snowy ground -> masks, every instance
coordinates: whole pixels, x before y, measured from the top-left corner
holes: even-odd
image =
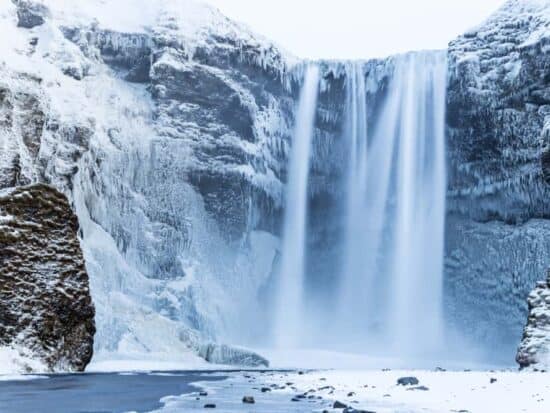
[[[334,409],[334,402],[338,401],[356,410],[382,413],[451,412],[490,413],[494,412],[505,413],[548,413],[550,409],[550,373],[521,373],[509,371],[490,372],[468,371],[452,372],[448,371],[360,370],[333,370],[285,373],[281,372],[252,372],[233,373],[226,381],[198,383],[209,395],[201,396],[199,391],[181,396],[172,396],[163,398],[164,407],[153,412],[158,413],[171,413],[203,411],[206,404],[216,404],[217,411],[230,412],[252,411],[257,412],[342,412],[342,408]],[[414,375],[420,381],[417,386],[397,386],[397,378]],[[242,399],[245,395],[254,397],[255,404],[243,404]]]
[[[25,411],[24,404],[37,407],[36,400],[42,405],[59,406],[60,400],[74,399],[72,392],[80,392],[77,399],[84,400],[92,407],[101,406],[104,412],[127,412],[175,413],[204,411],[206,405],[215,405],[216,412],[239,412],[274,413],[297,412],[321,412],[434,413],[450,412],[475,413],[550,413],[550,373],[534,373],[511,371],[460,371],[335,369],[331,370],[285,371],[281,370],[259,371],[193,371],[137,373],[121,373],[39,376],[0,376],[0,407],[20,408],[17,413]],[[402,377],[415,377],[420,382],[416,385],[400,386],[396,381]],[[254,404],[243,403],[243,396],[253,397]],[[69,406],[64,406],[63,413],[73,413]],[[21,380],[28,380],[23,384],[16,384]],[[335,402],[343,403],[335,409]],[[26,397],[21,398],[23,387]],[[350,406],[345,411],[343,405]],[[30,381],[39,378],[46,379]]]
[[[12,381],[42,378],[91,382],[89,394],[83,385],[76,386],[84,393],[80,396],[108,405],[108,401],[118,400],[133,389],[128,380],[137,380],[135,371],[141,371],[138,378],[149,387],[143,387],[143,399],[148,398],[149,408],[144,405],[134,412],[172,413],[204,411],[206,405],[215,405],[218,412],[265,412],[274,413],[297,412],[343,412],[343,408],[334,408],[337,401],[357,412],[364,411],[382,413],[439,413],[443,412],[482,413],[550,413],[550,373],[519,372],[515,370],[487,366],[468,366],[462,362],[443,364],[448,370],[438,368],[407,370],[399,368],[399,360],[370,358],[363,356],[319,351],[287,352],[259,351],[273,362],[270,371],[257,370],[236,371],[227,366],[217,366],[209,364],[195,356],[180,356],[179,360],[156,359],[152,356],[150,360],[120,359],[95,359],[85,375],[24,376],[0,375],[0,386],[17,388]],[[55,391],[46,391],[48,384],[36,384],[42,403],[49,399],[52,404],[61,396]],[[181,377],[175,383],[185,383],[187,389],[178,392],[172,382],[170,387],[166,384],[167,376]],[[418,384],[405,386],[396,384],[400,377],[416,377]],[[242,403],[243,396],[254,397],[254,404]],[[18,397],[17,392],[3,397],[13,401]],[[107,389],[95,394],[98,386]],[[157,407],[151,410],[154,398]],[[153,393],[148,394],[147,388],[154,389]],[[32,392],[27,384],[26,390]]]

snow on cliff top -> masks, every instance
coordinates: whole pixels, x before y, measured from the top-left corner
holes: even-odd
[[[193,36],[206,28],[213,29],[220,34],[230,34],[239,30],[236,24],[227,19],[216,9],[204,3],[193,0],[76,0],[41,0],[50,9],[53,18],[72,25],[79,24],[84,25],[94,21],[103,29],[121,32],[146,32],[155,27],[161,21],[170,16],[174,19],[174,23],[179,24],[178,28],[183,35]]]
[[[225,16],[216,8],[203,2],[194,0],[40,0],[50,11],[53,19],[61,25],[72,26],[83,26],[95,23],[102,29],[126,33],[145,33],[167,29],[189,42],[200,43],[205,41],[213,35],[230,39],[242,44],[250,44],[264,50],[271,50],[284,56],[286,61],[293,63],[296,59],[270,40],[252,31],[245,25],[231,20]]]
[[[523,47],[537,42],[546,37],[550,37],[550,0],[509,0],[499,9],[494,13],[484,22],[468,31],[465,36],[477,34],[482,34],[498,32],[501,28],[508,28],[515,27],[519,29],[529,24],[531,30],[518,30],[518,36],[524,35],[527,36],[523,41]]]

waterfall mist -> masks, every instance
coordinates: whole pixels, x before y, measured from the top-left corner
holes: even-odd
[[[283,233],[275,318],[275,336],[276,344],[280,347],[292,347],[297,345],[303,324],[303,299],[305,260],[305,249],[308,193],[307,188],[311,147],[319,84],[319,68],[313,65],[308,67],[299,100],[296,118],[296,122],[291,149]]]

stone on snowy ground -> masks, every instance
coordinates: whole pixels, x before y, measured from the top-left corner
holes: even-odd
[[[344,409],[348,407],[347,405],[339,401],[335,401],[333,405],[333,408],[336,409]]]
[[[244,396],[242,400],[243,403],[248,404],[254,404],[255,402],[255,401],[254,397],[250,396]]]
[[[415,385],[419,384],[419,380],[415,377],[411,377],[402,377],[397,380],[397,384],[400,385],[406,386],[411,385]]]
[[[24,356],[42,362],[49,371],[82,371],[91,359],[93,351],[93,337],[95,332],[94,311],[89,289],[89,282],[79,241],[77,236],[78,222],[65,196],[53,188],[42,184],[28,186],[0,191],[0,346],[15,348]]]
[[[539,282],[536,287],[530,294],[528,298],[529,314],[526,327],[525,327],[522,340],[519,346],[516,359],[521,369],[544,370],[550,370],[550,269],[547,275],[547,280],[543,282]]]

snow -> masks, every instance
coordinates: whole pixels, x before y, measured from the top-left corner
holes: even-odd
[[[339,400],[346,403],[356,399],[359,403],[353,407],[374,410],[381,413],[403,410],[415,412],[419,411],[430,412],[455,411],[465,410],[474,413],[496,412],[505,413],[527,412],[532,413],[546,413],[550,408],[550,399],[547,395],[550,388],[549,375],[499,371],[448,372],[412,370],[376,371],[337,370],[314,372],[302,375],[296,374],[285,376],[283,380],[295,383],[298,392],[329,385],[335,387],[334,393],[329,396],[332,400]],[[395,383],[399,377],[417,376],[420,385],[428,387],[429,391],[413,390],[406,386],[400,386]],[[353,397],[347,397],[350,392],[356,393]],[[491,378],[498,380],[491,384]]]
[[[26,379],[33,378],[30,376],[20,376],[22,372],[31,371],[36,373],[47,372],[48,370],[47,366],[34,358],[24,355],[30,352],[22,348],[16,349],[12,347],[0,346],[0,381],[7,380],[11,380],[15,378]]]
[[[209,363],[203,359],[189,352],[182,354],[178,357],[167,359],[166,354],[157,354],[139,355],[135,358],[121,359],[121,354],[103,355],[93,359],[86,369],[86,372],[90,373],[125,372],[139,372],[162,371],[173,371],[194,370],[198,369],[203,370],[210,370],[226,368],[228,366],[221,366]]]
[[[234,40],[241,44],[253,44],[263,51],[256,63],[263,67],[274,64],[276,59],[283,57],[281,61],[295,64],[298,60],[280,48],[275,46],[272,42],[227,18],[216,8],[203,2],[192,0],[87,0],[83,2],[76,2],[72,0],[42,0],[50,10],[53,18],[58,24],[70,27],[76,26],[97,25],[100,29],[129,33],[148,33],[155,32],[163,36],[167,31],[176,32],[185,45],[192,56],[194,48],[200,45],[206,46],[213,34]],[[277,56],[277,51],[281,51],[283,56]]]
[[[165,405],[154,413],[173,413],[203,411],[205,403],[215,403],[218,410],[226,413],[243,411],[242,397],[247,394],[255,398],[254,411],[271,413],[325,411],[342,411],[333,408],[334,401],[339,401],[355,409],[362,409],[379,413],[393,413],[397,412],[418,413],[464,412],[473,413],[497,412],[502,413],[548,413],[550,406],[548,374],[524,373],[501,371],[478,371],[466,372],[407,370],[330,370],[302,372],[244,372],[228,373],[228,379],[221,381],[208,381],[193,383],[198,388],[207,391],[208,396],[200,397],[199,392],[164,397],[161,401]],[[418,378],[420,386],[426,386],[428,390],[416,389],[412,386],[397,385],[397,379],[410,376]],[[291,402],[292,397],[303,394],[305,398]],[[271,391],[261,392],[261,387],[269,387]]]

